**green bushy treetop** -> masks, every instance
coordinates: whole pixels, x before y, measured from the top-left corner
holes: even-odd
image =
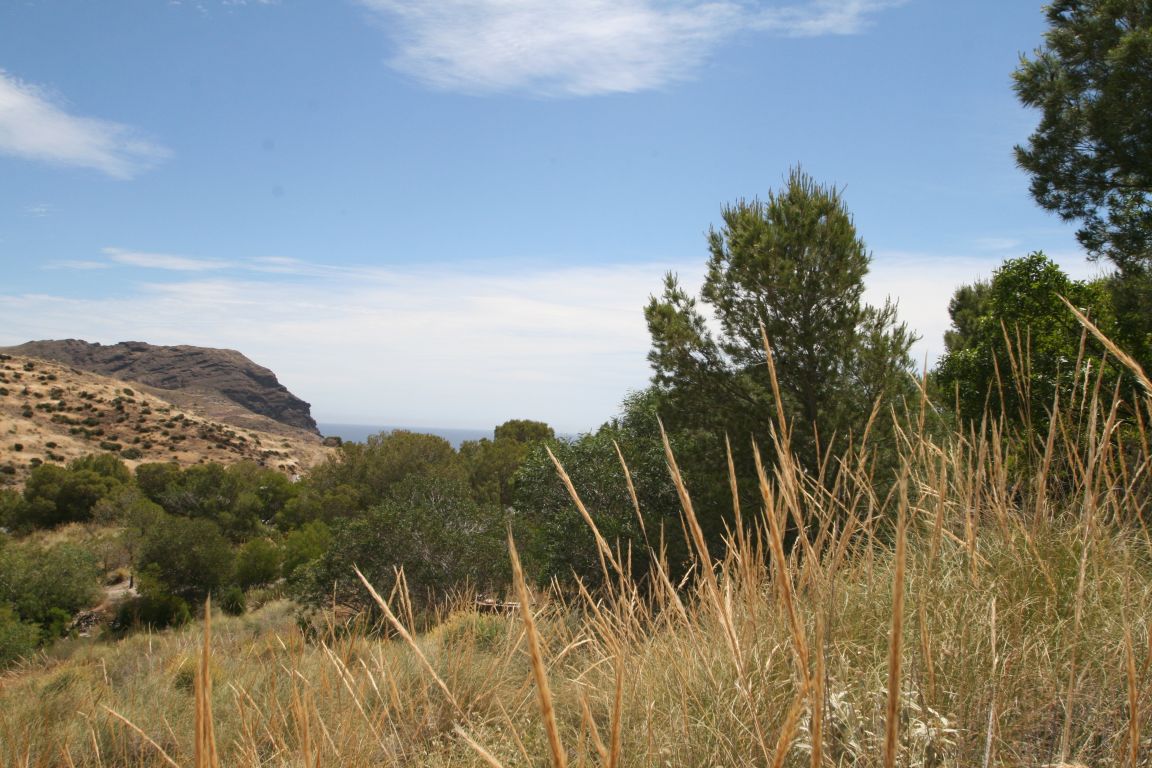
[[[1024,257],[1005,261],[989,281],[959,288],[949,306],[954,325],[946,337],[946,352],[934,374],[945,398],[955,398],[962,417],[978,420],[988,411],[993,415],[1002,414],[1012,423],[1043,431],[1057,392],[1066,393],[1075,376],[1078,358],[1082,367],[1100,366],[1096,343],[1090,337],[1085,340],[1087,354],[1081,359],[1083,328],[1061,300],[1062,296],[1089,314],[1106,333],[1114,329],[1115,319],[1110,306],[1110,294],[1104,281],[1074,281],[1040,251]]]
[[[792,170],[781,190],[770,192],[766,200],[741,201],[722,209],[723,226],[709,231],[709,262],[699,301],[687,294],[672,274],[667,277],[662,295],[651,298],[645,313],[652,341],[650,356],[654,382],[665,394],[669,426],[700,426],[730,434],[735,444],[745,446],[751,434],[761,440],[774,407],[761,330],[765,329],[775,361],[784,407],[793,421],[803,460],[814,463],[816,441],[863,428],[876,398],[898,398],[911,390],[909,349],[915,338],[897,318],[894,306],[870,307],[861,300],[870,257],[837,190],[817,184],[799,169]]]

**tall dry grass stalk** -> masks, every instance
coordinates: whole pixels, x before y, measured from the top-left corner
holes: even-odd
[[[219,768],[212,704],[211,631],[211,601],[210,596],[205,603],[203,625],[203,639],[194,681],[195,707],[195,742],[194,763],[197,768]]]
[[[886,722],[884,748],[884,768],[894,768],[898,757],[900,729],[900,708],[902,692],[903,622],[906,561],[906,513],[901,504],[897,528],[892,593],[891,626],[889,638]]]
[[[508,533],[508,546],[513,572],[514,587],[518,598],[530,655],[532,671],[538,694],[540,709],[548,741],[553,768],[565,768],[567,764],[567,755],[562,745],[559,728],[557,724],[549,680],[534,616],[532,602],[519,557],[511,531]]]

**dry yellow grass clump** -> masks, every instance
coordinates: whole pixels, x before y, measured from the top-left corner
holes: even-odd
[[[982,430],[934,435],[926,401],[898,433],[899,474],[881,493],[867,437],[839,458],[836,478],[817,482],[790,459],[786,422],[778,420],[771,461],[760,465],[761,508],[734,531],[725,553],[708,553],[691,499],[669,450],[670,481],[677,485],[696,564],[689,584],[672,584],[663,565],[642,585],[624,575],[626,556],[597,535],[609,587],[597,593],[528,589],[510,539],[521,612],[506,616],[477,614],[467,602],[444,606],[443,622],[425,634],[411,634],[411,611],[402,589],[377,599],[389,623],[383,633],[299,628],[290,603],[273,603],[243,618],[212,618],[212,625],[129,639],[29,662],[0,680],[0,764],[23,766],[678,766],[1151,766],[1149,675],[1152,658],[1152,540],[1145,524],[1150,463],[1147,402],[1105,407],[1091,385],[1080,388],[1080,401],[1059,405],[1048,440],[1038,447],[1012,442],[991,422]]]

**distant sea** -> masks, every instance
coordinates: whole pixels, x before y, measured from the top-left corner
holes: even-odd
[[[462,442],[484,438],[493,439],[494,430],[403,426],[387,425],[375,425],[319,423],[317,428],[324,437],[337,436],[346,442],[365,442],[368,436],[398,430],[405,430],[418,433],[430,434],[442,437],[449,441],[457,449]]]

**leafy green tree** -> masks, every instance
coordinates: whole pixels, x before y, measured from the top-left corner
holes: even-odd
[[[74,459],[66,466],[73,471],[90,471],[96,474],[109,479],[120,485],[130,484],[132,480],[132,473],[120,458],[110,453],[103,453],[99,454],[91,454]]]
[[[265,538],[254,538],[242,545],[236,554],[235,567],[235,577],[239,586],[243,589],[271,583],[279,578],[281,567],[281,549],[273,542]]]
[[[517,474],[513,524],[518,537],[542,582],[555,578],[566,580],[574,575],[592,585],[603,580],[594,536],[579,513],[545,448],[550,448],[569,475],[581,499],[605,540],[622,553],[632,552],[633,575],[641,579],[650,566],[650,550],[665,545],[673,568],[685,560],[686,551],[679,522],[680,504],[668,472],[657,417],[660,395],[653,387],[627,396],[617,417],[591,432],[570,440],[557,440],[537,445],[526,457]],[[709,436],[678,432],[671,435],[672,444],[696,500],[702,500],[698,492],[709,487],[702,479],[722,476],[723,447]],[[637,515],[616,449],[625,457],[641,509],[641,518]],[[716,544],[722,531],[718,518],[705,516],[706,535]],[[721,463],[709,468],[713,472],[697,472],[702,456],[718,457]],[[700,509],[714,508],[711,501],[702,502]],[[724,481],[724,501],[730,506]]]
[[[455,588],[467,586],[486,590],[506,583],[507,573],[504,515],[497,507],[476,504],[465,481],[449,477],[416,475],[392,485],[388,496],[362,514],[333,523],[331,547],[312,567],[302,587],[302,596],[310,603],[322,605],[334,600],[363,610],[374,610],[373,603],[352,570],[358,566],[378,591],[387,595],[395,583],[395,570],[402,567],[413,601],[421,606]]]
[[[15,490],[0,488],[0,527],[7,528],[16,528],[24,514],[24,501],[22,495]]]
[[[86,522],[92,519],[94,506],[100,501],[130,480],[130,476],[113,471],[112,465],[93,464],[82,460],[78,460],[65,468],[52,464],[42,464],[31,471],[24,490],[24,504],[12,515],[16,528],[46,528],[72,522]]]
[[[516,472],[533,445],[556,438],[554,430],[543,422],[524,420],[510,420],[495,428],[492,441],[486,438],[462,443],[459,450],[459,457],[468,474],[477,502],[498,504],[506,508],[512,505],[514,492],[513,481]]]
[[[319,559],[327,552],[331,545],[332,539],[331,529],[322,521],[316,520],[304,524],[295,530],[290,531],[284,536],[282,572],[290,580],[296,580],[298,570]]]
[[[134,577],[143,543],[154,525],[160,524],[166,514],[162,507],[149,499],[134,484],[121,487],[99,501],[93,509],[93,522],[98,526],[115,526],[120,529],[113,542],[115,550],[111,553],[129,567]]]
[[[978,281],[970,285],[964,285],[957,288],[949,302],[948,310],[952,325],[950,329],[945,331],[944,340],[946,352],[951,353],[959,352],[976,342],[981,321],[990,313],[989,300],[991,285],[985,281]]]
[[[236,499],[235,486],[230,481],[225,466],[214,463],[190,466],[180,472],[175,483],[169,485],[159,503],[171,514],[187,517],[200,517],[218,521],[230,508]]]
[[[22,620],[9,605],[0,604],[0,670],[6,665],[21,658],[31,655],[35,650],[41,638],[41,630],[36,624]]]
[[[145,463],[138,465],[135,471],[135,477],[137,486],[150,500],[159,505],[163,505],[167,492],[179,483],[182,472],[181,466],[173,462],[167,463]]]
[[[1017,162],[1032,175],[1031,191],[1040,206],[1083,224],[1077,236],[1091,254],[1108,258],[1123,269],[1130,265],[1152,267],[1152,77],[1152,6],[1145,0],[1054,0],[1045,9],[1049,27],[1044,44],[1031,58],[1023,57],[1015,75],[1015,90],[1022,104],[1041,110],[1041,121],[1026,147],[1016,147]]]
[[[555,433],[552,427],[543,422],[523,419],[512,419],[494,428],[494,440],[508,439],[523,444],[529,444],[541,441],[555,439]]]
[[[85,549],[65,542],[51,547],[44,547],[28,542],[11,542],[0,549],[0,606],[9,605],[20,621],[37,624],[45,638],[59,636],[77,611],[90,606],[96,597],[99,583],[99,570],[95,556]]]
[[[181,597],[197,600],[229,583],[233,574],[233,554],[230,544],[216,523],[208,519],[165,515],[149,527],[143,539],[139,559],[141,570],[150,570],[158,578],[163,590]]]
[[[320,519],[330,522],[339,517],[351,515],[366,509],[389,495],[393,487],[411,478],[445,478],[467,481],[467,472],[451,444],[441,437],[401,430],[388,433],[370,436],[365,443],[345,443],[337,455],[312,470],[300,492],[300,498],[287,506],[279,521],[282,527],[315,519]]]
[[[174,464],[143,464],[136,469],[137,484],[144,493],[171,514],[189,517],[202,517],[214,520],[233,541],[241,541],[265,533],[266,524],[271,524],[297,494],[297,487],[282,473],[248,462],[240,462],[226,467],[215,463],[202,464],[183,469]]]
[[[331,521],[356,514],[364,508],[365,500],[362,492],[349,483],[340,482],[338,478],[329,477],[312,482],[312,476],[308,476],[302,483],[298,494],[288,501],[275,518],[276,527],[282,531],[289,531],[303,527],[312,522]]]
[[[1061,295],[1080,308],[1086,309],[1106,332],[1115,325],[1105,284],[1074,281],[1040,251],[1022,258],[1006,260],[988,283],[959,289],[950,305],[953,316],[953,329],[946,339],[947,351],[934,374],[946,397],[956,397],[962,417],[979,421],[990,407],[993,416],[1002,413],[1010,422],[1042,433],[1047,423],[1047,414],[1058,391],[1066,392],[1075,375],[1083,329],[1060,299]],[[1088,342],[1089,355],[1082,365],[1099,366],[1099,355],[1092,355],[1095,344]]]
[[[870,257],[837,190],[819,185],[797,168],[789,174],[783,191],[771,192],[766,200],[741,201],[722,210],[723,227],[709,231],[710,260],[701,294],[707,313],[669,275],[662,296],[651,298],[645,313],[653,343],[649,358],[654,370],[654,383],[665,393],[673,427],[694,426],[729,433],[740,447],[755,433],[764,444],[763,427],[771,417],[773,403],[761,333],[763,324],[772,348],[784,406],[794,421],[798,448],[809,465],[814,464],[817,440],[863,428],[876,396],[894,398],[909,393],[913,335],[897,321],[894,307],[870,308],[861,299]],[[710,329],[706,314],[715,316],[717,333]]]
[[[266,525],[276,520],[286,506],[298,494],[298,487],[283,473],[249,462],[238,462],[227,467],[225,471],[226,480],[231,492],[232,502],[219,521],[226,533],[236,540],[260,534]]]

